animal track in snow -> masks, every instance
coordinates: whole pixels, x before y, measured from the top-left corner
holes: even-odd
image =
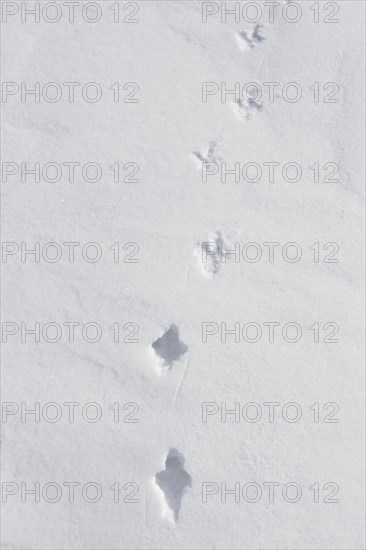
[[[179,514],[181,506],[181,500],[187,488],[192,486],[192,481],[191,477],[184,469],[184,458],[176,449],[171,448],[167,455],[165,463],[165,469],[155,475],[155,483],[163,493],[164,503],[164,512],[171,520],[176,521],[179,519]]]
[[[239,48],[243,51],[254,48],[256,44],[263,42],[266,39],[262,36],[261,31],[264,26],[259,23],[257,23],[252,29],[245,31],[238,32],[236,35],[236,38]]]
[[[231,103],[231,105],[235,114],[239,120],[244,120],[248,121],[257,112],[261,112],[263,109],[263,105],[257,101],[255,97],[248,92],[246,99],[240,99],[235,101]]]
[[[191,152],[192,159],[198,170],[202,170],[202,163],[208,162],[213,163],[217,163],[217,161],[222,160],[221,157],[215,156],[215,149],[217,148],[218,142],[214,140],[215,141],[211,141],[203,154],[198,151]]]
[[[204,275],[210,278],[214,278],[219,271],[222,261],[222,245],[226,244],[222,237],[221,232],[216,232],[210,240],[204,241],[198,244],[196,251]]]
[[[169,371],[177,359],[187,352],[188,348],[179,338],[179,328],[175,325],[171,325],[169,329],[162,336],[152,343],[152,347],[160,362],[162,367],[166,367]]]

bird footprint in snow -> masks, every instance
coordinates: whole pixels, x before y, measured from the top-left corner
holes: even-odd
[[[259,22],[251,30],[241,31],[236,34],[236,39],[239,47],[243,52],[249,49],[253,49],[256,45],[264,41],[266,39],[262,36],[262,32],[263,26]]]

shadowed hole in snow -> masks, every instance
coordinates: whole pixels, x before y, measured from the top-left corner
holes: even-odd
[[[187,352],[188,348],[179,338],[179,329],[173,324],[164,335],[160,338],[153,342],[152,347],[159,358],[163,361],[163,365],[171,368],[174,362],[182,355]]]
[[[184,460],[183,456],[179,454],[177,450],[172,448],[170,449],[165,462],[165,469],[155,475],[155,482],[164,494],[165,501],[166,505],[175,521],[179,520],[179,513],[181,506],[181,501],[186,488],[192,486],[192,478],[184,469]]]

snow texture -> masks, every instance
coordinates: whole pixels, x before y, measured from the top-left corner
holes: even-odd
[[[364,1],[274,1],[273,14],[267,2],[203,2],[196,0],[79,1],[70,7],[67,2],[2,1],[2,275],[3,287],[2,402],[2,548],[18,550],[157,550],[263,550],[360,550],[364,548],[364,257]]]

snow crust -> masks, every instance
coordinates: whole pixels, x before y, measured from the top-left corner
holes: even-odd
[[[3,321],[16,323],[20,331],[3,343],[2,398],[8,413],[2,429],[3,480],[17,491],[3,503],[3,549],[149,549],[305,549],[364,549],[364,368],[363,364],[364,30],[364,2],[354,0],[337,2],[339,23],[324,23],[333,10],[320,1],[320,22],[314,23],[313,2],[299,2],[304,13],[297,23],[288,23],[280,14],[272,24],[266,14],[257,22],[221,20],[220,11],[202,22],[202,1],[137,1],[121,8],[121,17],[138,18],[138,23],[113,22],[112,2],[102,0],[103,15],[97,23],[87,23],[75,7],[75,23],[68,23],[62,0],[63,17],[56,23],[21,21],[20,11],[2,23],[2,81],[21,83],[78,82],[75,102],[22,101],[19,92],[3,103],[3,161],[19,164],[19,172],[2,184],[3,240],[20,246],[3,264]],[[74,183],[69,181],[66,168],[58,182],[21,180],[20,163],[98,163],[104,171],[99,182],[86,182],[78,168]],[[203,168],[220,169],[222,161],[232,170],[235,164],[258,163],[263,171],[260,181],[222,180],[220,171],[203,181]],[[201,100],[203,82],[235,88],[235,83],[260,83],[263,98],[229,96],[222,102],[220,91]],[[20,243],[60,243],[63,256],[58,262],[21,260]],[[57,323],[64,330],[58,342],[21,340],[21,325]],[[95,81],[103,88],[103,99],[92,104],[79,98],[81,87]],[[114,102],[112,86],[119,81],[121,95],[134,92],[123,84],[138,83],[137,103]],[[303,173],[299,182],[284,181],[281,170],[286,163],[298,163]],[[91,242],[99,244],[103,256],[95,263],[83,260],[81,248]],[[81,328],[92,321],[102,328],[102,337],[93,344],[82,337]],[[282,98],[283,85],[293,82],[302,88],[301,100],[292,103]],[[286,323],[299,323],[303,337],[293,344],[281,336]],[[283,246],[294,242],[301,246],[302,258],[296,262],[283,260]],[[92,503],[81,492],[87,483],[100,484],[102,496]],[[120,162],[123,178],[135,171],[134,162],[140,169],[130,180],[115,182],[111,165]],[[40,503],[28,494],[22,503],[21,482],[29,488],[40,483]],[[22,403],[33,409],[40,403],[40,422],[21,414]],[[41,410],[46,403],[58,403],[63,416],[56,422],[46,420],[59,410]],[[47,483],[59,483],[63,496],[52,503],[55,489],[41,493]],[[254,322],[263,330],[259,342],[250,342],[257,325],[249,325],[246,341],[241,329]],[[335,89],[322,87],[327,83],[338,83],[337,103],[322,101]],[[283,499],[284,486],[292,482],[301,488],[302,497],[294,503],[294,485]],[[279,175],[270,183],[266,163],[279,163]],[[67,242],[78,242],[73,263],[67,260]],[[325,163],[338,163],[337,182],[323,180],[334,169]],[[85,420],[81,410],[90,402],[100,407],[84,409],[84,415],[102,415],[96,422]],[[298,403],[303,414],[297,423],[287,420],[297,413],[288,403]],[[239,342],[233,333],[222,336],[222,322],[232,331],[240,324]],[[271,104],[265,82],[278,82]],[[242,247],[249,243],[260,244],[262,258],[250,262],[259,249]],[[75,341],[70,343],[66,323],[75,322]],[[268,260],[268,242],[276,243],[274,262]],[[323,342],[338,325],[337,343]],[[66,403],[78,403],[71,423]],[[269,341],[269,323],[276,323],[274,342]],[[76,482],[74,503],[69,501],[70,482]],[[314,83],[319,83],[320,102],[314,102]],[[266,403],[277,403],[273,422]],[[314,182],[314,163],[319,163],[320,181]],[[113,244],[119,242],[119,262],[115,262]],[[231,252],[238,242],[240,247],[239,262]],[[319,262],[314,261],[314,243],[319,243]],[[240,417],[226,413],[239,404]],[[332,252],[338,263],[323,261]],[[263,494],[254,503],[257,486]],[[270,502],[269,483],[276,495]],[[93,501],[96,487],[86,494]],[[115,502],[117,482],[120,502]]]

